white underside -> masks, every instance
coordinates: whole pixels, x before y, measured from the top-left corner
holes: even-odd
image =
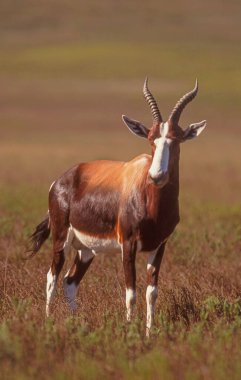
[[[96,255],[101,252],[122,252],[122,245],[115,239],[104,239],[87,235],[70,226],[64,246],[65,257],[69,252],[72,246],[78,250],[79,258],[83,263],[88,262]],[[157,290],[156,286],[148,285],[146,293],[147,312],[146,331],[147,336],[149,336],[151,327],[152,327],[154,316],[155,303],[157,295]],[[64,292],[72,312],[74,312],[76,308],[76,295],[78,287],[74,282],[67,284],[68,271],[64,279]],[[49,308],[55,291],[57,279],[50,269],[47,276],[47,285],[46,290],[47,294],[46,311],[46,315],[49,316]],[[136,294],[134,289],[126,288],[126,301],[127,321],[131,320],[133,312],[133,308],[136,300]],[[159,247],[151,252],[146,252],[149,256],[147,266],[147,270],[154,269],[153,264]],[[142,252],[142,246],[141,241],[137,241],[137,252]]]
[[[69,226],[68,236],[64,246],[66,254],[72,245],[78,250],[82,252],[82,258],[84,258],[84,254],[89,250],[95,255],[102,253],[106,253],[104,252],[111,253],[122,252],[122,244],[115,239],[102,238],[91,236],[80,231],[71,226]],[[147,252],[142,250],[142,244],[139,239],[137,242],[137,253],[144,252],[142,253],[153,254],[153,259],[155,256],[155,254],[160,246],[163,242],[153,251]],[[77,245],[76,243],[77,240]]]
[[[112,253],[117,252],[121,252],[121,246],[117,241],[116,239],[112,239],[102,238],[92,236],[84,234],[84,233],[79,231],[72,227],[74,234],[75,238],[76,238],[80,245],[80,250],[83,246],[83,248],[87,248],[92,251],[95,255],[101,252],[108,252]]]

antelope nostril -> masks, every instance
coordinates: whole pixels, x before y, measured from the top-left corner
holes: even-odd
[[[158,177],[152,177],[150,174],[150,178],[153,183],[157,184],[159,182]]]
[[[166,184],[168,180],[169,177],[168,172],[163,172],[153,175],[149,172],[149,176],[151,180],[154,184],[163,185],[161,184]]]

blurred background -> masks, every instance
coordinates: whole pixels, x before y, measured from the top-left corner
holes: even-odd
[[[3,379],[99,379],[102,372],[105,378],[142,379],[151,378],[212,380],[241,378],[240,356],[241,295],[241,204],[240,199],[241,177],[241,139],[240,112],[241,90],[241,0],[130,1],[24,0],[7,0],[0,3],[0,280],[0,344],[1,374]],[[28,238],[47,211],[49,185],[70,167],[79,162],[98,159],[128,160],[140,153],[151,151],[148,143],[130,133],[120,119],[123,113],[151,127],[151,114],[141,92],[146,74],[149,78],[149,87],[157,99],[162,116],[166,119],[179,98],[194,87],[196,77],[199,81],[199,94],[183,113],[179,124],[185,128],[191,123],[207,119],[207,128],[198,138],[181,145],[180,182],[180,206],[181,222],[168,242],[161,270],[156,315],[156,339],[147,343],[144,338],[145,321],[146,256],[137,256],[137,315],[140,322],[130,328],[125,326],[125,288],[120,255],[101,255],[95,259],[78,292],[78,318],[71,323],[61,285],[58,289],[51,320],[44,319],[46,276],[52,257],[51,238],[34,260],[23,261]],[[63,273],[71,265],[71,254]],[[169,369],[173,376],[164,375]]]
[[[208,127],[199,139],[182,146],[181,180],[183,184],[182,193],[202,199],[218,199],[230,203],[238,201],[240,193],[240,147],[241,53],[240,2],[219,0],[207,1],[190,0],[167,2],[151,0],[144,4],[137,1],[76,1],[58,0],[36,2],[28,0],[10,0],[1,4],[0,19],[0,41],[1,45],[0,72],[1,89],[0,98],[0,169],[1,187],[12,185],[42,187],[45,194],[53,180],[77,162],[101,158],[127,160],[142,152],[150,152],[147,143],[131,135],[121,121],[121,115],[126,114],[151,126],[151,117],[149,109],[143,98],[142,89],[145,76],[149,75],[149,86],[157,99],[162,114],[165,119],[181,95],[193,88],[197,76],[200,87],[198,97],[185,109],[180,123],[184,128],[190,123],[207,119]]]

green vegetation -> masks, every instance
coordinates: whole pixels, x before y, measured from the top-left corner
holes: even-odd
[[[35,169],[41,170],[43,162],[33,161],[32,166],[32,178],[29,185],[19,184],[15,190],[6,183],[1,189],[1,273],[2,277],[0,311],[0,358],[3,379],[27,379],[44,377],[48,379],[98,379],[101,375],[107,378],[140,379],[178,379],[180,375],[184,379],[225,379],[228,375],[238,380],[241,374],[240,361],[241,316],[240,281],[240,206],[233,203],[231,209],[217,194],[215,200],[211,200],[215,191],[211,189],[209,201],[201,200],[203,189],[192,191],[188,198],[188,179],[182,185],[181,209],[182,221],[169,242],[161,271],[155,328],[150,340],[145,339],[145,278],[146,256],[137,257],[138,289],[138,300],[135,321],[130,325],[125,324],[124,283],[120,256],[104,255],[96,258],[80,287],[78,298],[78,314],[70,318],[63,294],[61,275],[58,291],[53,308],[53,316],[48,321],[44,318],[46,273],[51,262],[51,245],[49,241],[35,259],[25,262],[23,258],[28,236],[36,223],[41,219],[47,207],[47,187],[44,183],[35,187],[34,183],[39,183]],[[65,267],[65,272],[72,261],[72,256]]]
[[[87,2],[60,0],[33,2],[12,0],[2,4],[0,14],[1,48],[0,71],[1,86],[0,101],[0,353],[1,380],[52,379],[108,379],[221,380],[241,378],[241,297],[240,254],[241,248],[240,157],[240,101],[241,97],[240,48],[241,33],[240,24],[241,8],[238,1],[194,2],[190,0],[163,4],[154,0],[142,7],[138,1],[114,3],[110,0]],[[150,78],[150,86],[159,101],[162,114],[166,118],[180,95],[191,88],[197,75],[200,82],[200,94],[182,115],[181,126],[203,119],[208,119],[208,128],[197,140],[183,144],[180,163],[181,185],[180,204],[181,222],[168,243],[161,270],[156,315],[156,326],[150,339],[145,339],[145,318],[146,256],[140,255],[137,259],[137,305],[135,319],[130,325],[125,324],[124,281],[120,256],[101,255],[95,259],[80,287],[78,295],[78,311],[75,317],[70,316],[63,295],[61,276],[51,318],[45,321],[45,297],[46,275],[51,262],[51,239],[33,260],[23,261],[28,237],[46,212],[49,185],[63,172],[77,162],[103,158],[127,160],[142,152],[148,152],[146,142],[128,133],[120,118],[123,112],[150,125],[150,115],[141,93],[142,84],[147,73]],[[65,273],[73,259],[73,251],[64,268]]]
[[[195,304],[192,311],[186,300],[185,290],[181,290],[173,302],[173,294],[167,295],[166,304],[172,305],[172,309],[157,314],[156,328],[150,341],[143,337],[144,324],[138,319],[128,326],[124,324],[122,319],[117,313],[105,314],[101,316],[101,326],[93,328],[81,318],[61,318],[44,321],[40,320],[31,302],[13,298],[11,306],[14,316],[0,324],[0,359],[2,363],[2,378],[8,379],[54,378],[59,379],[98,379],[101,375],[107,378],[144,379],[148,378],[163,379],[176,379],[181,372],[183,379],[201,379],[205,377],[212,379],[225,379],[228,374],[235,379],[240,379],[240,350],[241,306],[240,301],[228,302],[220,298],[212,296],[203,300],[202,305]]]

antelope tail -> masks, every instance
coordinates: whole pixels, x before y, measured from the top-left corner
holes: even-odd
[[[36,255],[36,254],[40,249],[43,244],[48,238],[50,234],[50,219],[49,214],[48,212],[45,218],[41,223],[37,225],[35,230],[29,239],[30,241],[30,246],[28,250],[26,251],[30,254],[26,258],[31,258]]]

